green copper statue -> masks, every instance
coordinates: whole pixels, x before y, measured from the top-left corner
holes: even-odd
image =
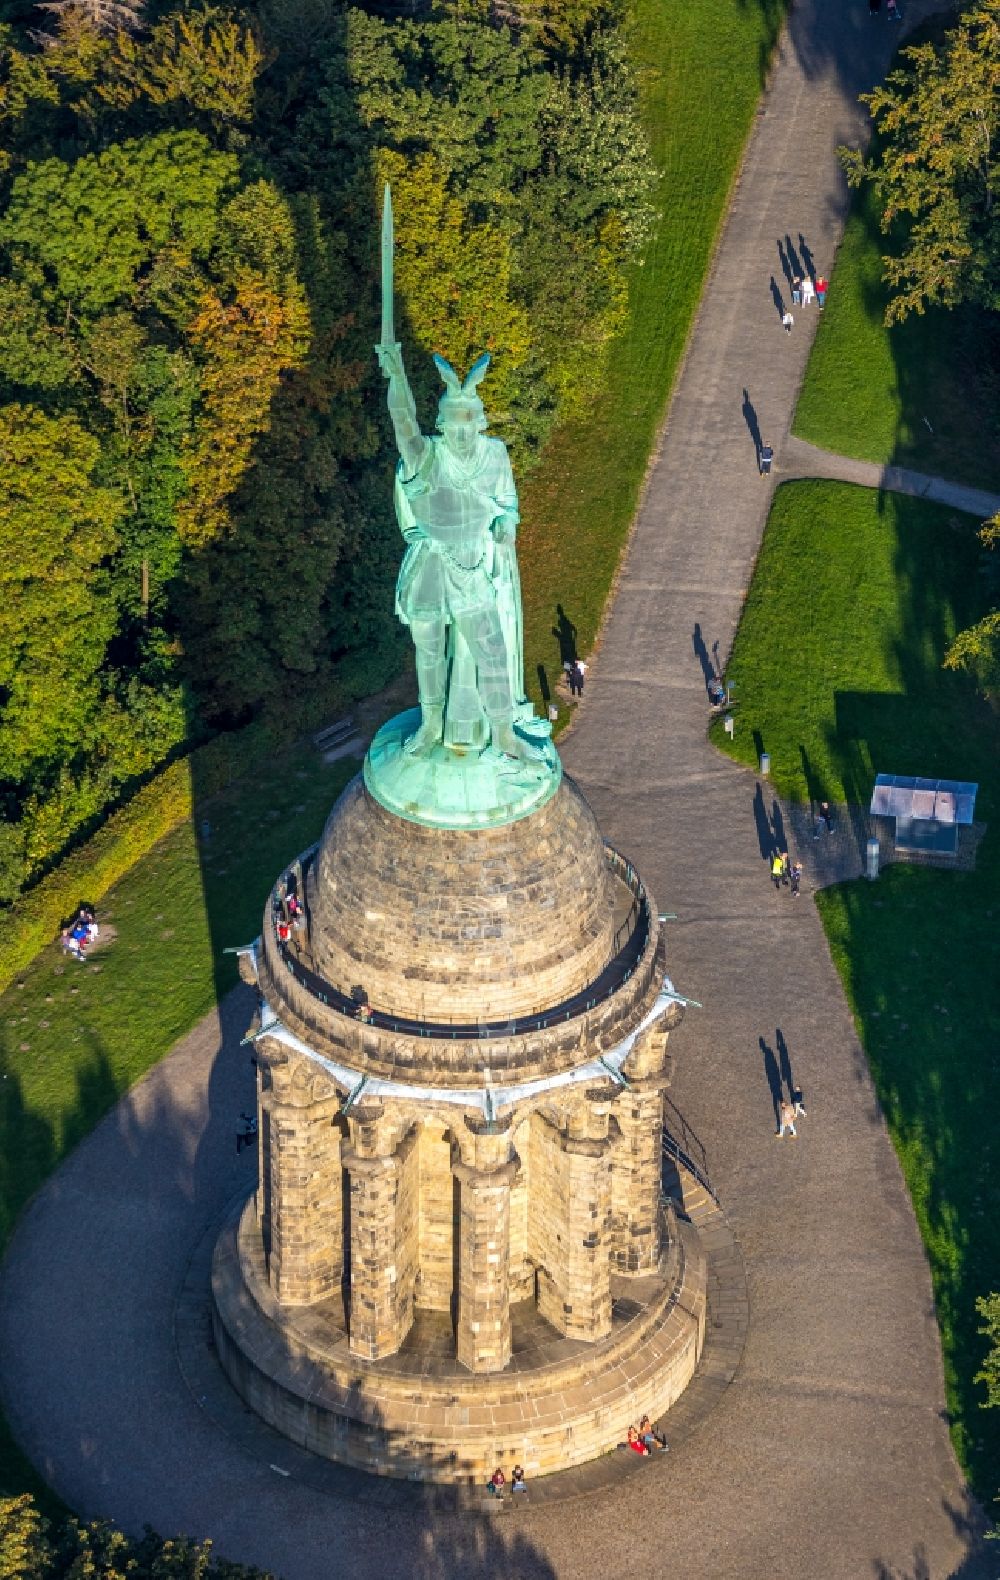
[[[489,365],[489,354],[479,357],[463,381],[443,357],[433,356],[445,386],[439,405],[436,434],[421,433],[399,343],[392,341],[391,206],[387,187],[383,227],[383,336],[376,353],[388,383],[388,404],[400,457],[395,480],[395,510],[407,547],[397,582],[396,613],[410,631],[415,645],[421,724],[403,748],[408,755],[423,756],[441,743],[462,749],[492,748],[510,758],[533,762],[539,756],[536,746],[515,731],[515,722],[539,729],[523,690],[521,594],[514,542],[518,518],[517,495],[507,450],[501,439],[486,437],[487,420],[477,388]]]
[[[389,811],[429,826],[463,830],[494,827],[531,814],[557,792],[562,766],[550,740],[550,721],[537,718],[524,692],[521,592],[514,544],[519,502],[504,442],[486,435],[487,422],[478,387],[489,366],[489,355],[480,356],[464,379],[441,356],[433,358],[444,382],[435,434],[422,434],[393,324],[393,238],[391,198],[386,187],[382,235],[382,334],[375,352],[388,383],[388,405],[399,453],[394,490],[395,511],[406,547],[396,587],[396,612],[414,641],[420,707],[392,718],[379,730],[366,755],[363,777],[369,790]]]

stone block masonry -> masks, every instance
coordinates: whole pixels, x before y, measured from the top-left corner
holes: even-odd
[[[278,946],[270,903],[255,964],[262,1003],[257,1037],[260,1183],[239,1222],[219,1243],[213,1284],[216,1342],[228,1375],[253,1409],[314,1452],[382,1473],[448,1481],[482,1478],[497,1460],[519,1459],[532,1474],[583,1461],[614,1446],[634,1418],[666,1409],[691,1376],[704,1340],[705,1277],[696,1229],[679,1226],[661,1199],[662,1106],[671,1066],[666,1044],[683,1011],[660,993],[666,965],[653,902],[628,864],[607,850],[583,797],[566,781],[545,808],[508,826],[473,832],[429,829],[389,814],[356,783],[333,812],[315,861],[303,864],[311,987]],[[480,1039],[448,1034],[449,1021],[474,1014],[512,1018]],[[336,997],[363,985],[383,1022],[359,1022]],[[544,1014],[568,1001],[574,1008],[541,1025],[517,1021],[528,1007]],[[597,1062],[604,1051],[634,1036],[620,1068]],[[384,1020],[396,1010],[428,1019],[401,1033]],[[618,951],[635,936],[627,970],[613,970]]]

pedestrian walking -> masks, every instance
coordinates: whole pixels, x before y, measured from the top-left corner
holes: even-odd
[[[814,838],[818,839],[822,825],[829,835],[833,832],[834,826],[831,807],[829,802],[824,800],[820,803],[818,815],[814,831]]]
[[[799,897],[802,872],[803,867],[801,862],[797,861],[791,865],[790,876],[791,897],[795,898]]]
[[[803,1104],[803,1095],[801,1089],[793,1089],[792,1094],[792,1101],[793,1115],[798,1116],[807,1117],[806,1111]]]
[[[803,307],[810,305],[815,298],[815,288],[811,277],[805,276],[802,282],[802,303]]]
[[[576,695],[582,697],[586,672],[588,667],[586,663],[581,660],[577,659],[572,666],[570,672],[570,690]]]
[[[897,0],[886,0],[887,18],[888,22],[901,22],[901,15]]]
[[[795,1113],[793,1105],[783,1098],[779,1105],[779,1126],[777,1134],[779,1140],[784,1137],[786,1129],[794,1139],[797,1135],[794,1123]]]
[[[771,446],[763,443],[760,448],[758,457],[759,471],[761,476],[770,476],[773,459],[773,450]]]
[[[802,280],[800,276],[796,275],[793,279],[792,286],[792,302],[793,306],[800,306],[802,301]]]
[[[790,875],[791,867],[789,855],[787,851],[781,851],[782,875],[782,884],[788,887],[790,880]]]
[[[776,891],[780,891],[782,884],[784,872],[784,865],[781,853],[775,852],[772,858],[770,870],[772,881],[774,884]]]
[[[786,309],[782,316],[782,324],[787,333],[791,333],[794,323],[794,317],[790,310]]]
[[[821,311],[824,309],[825,302],[829,287],[828,281],[825,276],[820,275],[816,281],[815,288],[818,304]]]

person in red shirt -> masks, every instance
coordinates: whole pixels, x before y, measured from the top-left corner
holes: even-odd
[[[635,1425],[630,1425],[628,1429],[627,1438],[627,1443],[629,1448],[642,1456],[649,1456],[651,1451],[645,1442],[641,1439]]]
[[[819,276],[815,283],[816,294],[820,310],[823,310],[828,289],[828,280],[823,276]]]

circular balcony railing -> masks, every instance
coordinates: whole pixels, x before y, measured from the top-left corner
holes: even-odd
[[[646,950],[651,924],[648,896],[636,870],[619,852],[605,843],[606,859],[620,881],[632,892],[632,903],[627,916],[616,931],[608,960],[600,972],[582,991],[542,1011],[496,1020],[464,1023],[423,1021],[399,1016],[359,1002],[331,986],[305,962],[293,936],[285,942],[277,934],[277,924],[284,916],[290,883],[303,906],[306,937],[310,927],[304,879],[318,846],[313,846],[289,869],[272,891],[269,921],[273,946],[288,972],[304,990],[329,1009],[378,1028],[411,1036],[457,1040],[482,1039],[520,1035],[547,1029],[592,1010],[618,992],[632,977]]]

